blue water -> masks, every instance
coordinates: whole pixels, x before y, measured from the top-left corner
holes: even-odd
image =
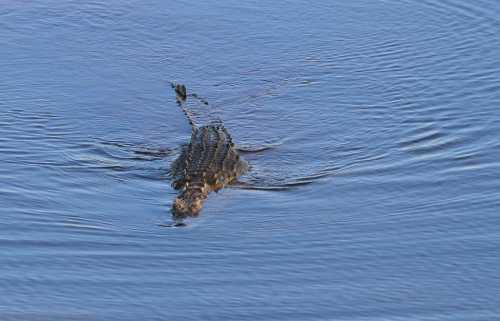
[[[46,1],[3,1],[0,5],[0,284],[0,321],[105,320],[287,320],[306,321],[329,320],[500,320],[500,62],[500,2],[492,0],[256,1]],[[209,196],[201,215],[182,228],[162,227],[171,223],[170,208],[176,193],[170,186],[169,166],[191,135],[189,125],[178,108],[168,81],[179,81],[209,101],[239,145],[264,150],[244,155],[252,167],[239,184]]]

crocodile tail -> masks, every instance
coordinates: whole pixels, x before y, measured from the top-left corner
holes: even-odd
[[[187,94],[187,90],[185,86],[185,85],[177,83],[171,82],[171,86],[174,90],[176,94],[176,100],[181,109],[186,116],[193,130],[194,130],[198,127],[195,122],[191,113],[186,109],[186,105],[185,103],[188,95]]]
[[[176,99],[177,103],[183,112],[186,116],[188,120],[191,125],[193,132],[200,127],[200,124],[222,125],[222,120],[218,116],[213,114],[212,108],[204,108],[210,106],[209,102],[204,98],[197,94],[192,92],[188,93],[185,85],[173,82],[171,82],[171,86],[174,90],[176,94]],[[193,104],[188,104],[188,97],[190,101],[195,103]]]
[[[181,84],[176,84],[174,88],[175,91],[178,99],[184,101],[186,100],[187,96],[187,91],[185,85]]]

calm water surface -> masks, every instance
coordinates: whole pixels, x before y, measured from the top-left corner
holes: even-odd
[[[256,1],[52,1],[4,1],[0,7],[0,320],[103,320],[308,320],[500,320],[500,78],[500,2],[492,0]],[[171,222],[169,209],[176,193],[170,186],[169,166],[190,136],[189,125],[177,107],[168,82],[177,79],[208,100],[212,110],[217,111],[239,145],[268,150],[244,155],[253,168],[242,180],[243,184],[210,196],[201,215],[183,228],[160,227]]]

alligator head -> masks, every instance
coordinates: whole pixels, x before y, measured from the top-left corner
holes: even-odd
[[[184,190],[181,194],[177,196],[173,203],[172,208],[172,212],[174,217],[180,218],[189,217],[197,217],[202,208],[204,200],[206,199],[210,190],[208,184],[199,184],[202,186],[186,186]]]

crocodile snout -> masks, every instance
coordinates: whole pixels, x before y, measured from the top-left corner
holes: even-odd
[[[184,199],[180,197],[177,197],[174,202],[172,208],[173,213],[175,216],[182,217],[190,216],[193,217],[198,216],[199,213],[202,207],[202,201],[201,199],[189,200]]]

